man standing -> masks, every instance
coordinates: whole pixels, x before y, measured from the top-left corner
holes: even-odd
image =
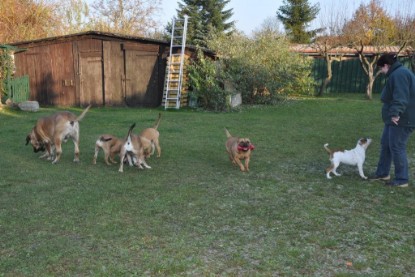
[[[382,109],[382,118],[384,123],[384,127],[381,139],[381,145],[379,161],[375,175],[369,178],[371,180],[380,180],[387,181],[385,185],[396,187],[407,187],[409,180],[408,163],[406,149],[408,139],[415,127],[415,75],[398,61],[395,54],[383,54],[376,63],[380,69],[382,73],[386,75],[388,79],[381,93]],[[392,161],[395,169],[395,175],[392,181],[389,173],[390,172]]]

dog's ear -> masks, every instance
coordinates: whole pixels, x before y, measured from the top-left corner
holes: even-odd
[[[31,139],[30,140],[30,135],[27,135],[26,140],[26,144],[24,145],[28,145],[28,143],[29,143]]]

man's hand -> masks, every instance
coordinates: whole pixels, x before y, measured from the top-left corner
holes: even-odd
[[[391,119],[392,122],[396,125],[398,125],[398,122],[400,118],[399,116],[393,116]]]

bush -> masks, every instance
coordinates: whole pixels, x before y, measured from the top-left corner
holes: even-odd
[[[8,88],[7,90],[8,85],[7,82],[10,77],[13,73],[14,69],[14,65],[13,60],[7,50],[5,49],[0,48],[0,105],[2,99],[7,96]]]
[[[220,67],[221,64],[212,59],[204,56],[203,52],[199,49],[197,52],[197,57],[189,66],[189,81],[192,97],[197,97],[199,105],[203,108],[210,110],[221,111],[226,110],[228,106],[226,99],[227,94],[223,87],[223,82],[225,78],[225,73]]]
[[[240,34],[235,33],[230,36],[215,37],[209,41],[209,48],[215,51],[218,55],[221,66],[242,96],[244,103],[261,104],[274,104],[287,96],[291,94],[312,94],[312,89],[314,86],[314,81],[311,75],[311,70],[312,60],[301,56],[289,50],[289,43],[284,37],[271,32],[259,32],[252,39]]]

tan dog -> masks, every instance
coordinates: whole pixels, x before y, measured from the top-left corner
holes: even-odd
[[[150,141],[144,137],[132,134],[132,131],[135,126],[135,122],[130,128],[125,142],[121,148],[120,155],[120,161],[124,161],[127,158],[131,166],[133,163],[142,170],[144,165],[145,168],[151,168],[146,162],[144,152],[145,145],[151,145],[151,141]],[[120,162],[119,172],[123,172],[123,167],[124,163]]]
[[[105,157],[104,157],[106,165],[111,165],[111,163],[115,164],[118,162],[114,160],[115,155],[119,155],[122,147],[126,141],[125,139],[121,139],[109,134],[105,134],[100,136],[97,140],[95,144],[95,152],[92,164],[96,164],[97,157],[100,149],[102,149],[104,153]],[[154,144],[150,141],[142,139],[144,153],[148,152],[149,153],[154,152]],[[133,165],[131,157],[127,154],[127,159],[131,166]]]
[[[69,111],[58,112],[52,115],[38,119],[37,123],[30,133],[26,136],[26,145],[30,142],[35,152],[44,151],[48,151],[40,158],[47,157],[49,159],[53,159],[53,164],[58,162],[62,153],[62,142],[66,142],[70,137],[74,144],[74,162],[79,162],[79,123],[83,118],[90,108],[90,104],[78,117]],[[54,153],[56,155],[54,159],[53,158]]]
[[[121,148],[125,142],[125,140],[123,139],[118,138],[112,135],[106,134],[100,136],[97,140],[95,144],[95,152],[92,164],[96,164],[97,157],[100,149],[102,149],[104,153],[105,157],[105,162],[108,166],[112,163],[116,164],[117,163],[114,159],[115,155],[119,155],[121,150]]]
[[[144,129],[139,135],[142,137],[144,137],[150,141],[152,141],[154,145],[157,150],[157,157],[161,157],[161,148],[159,142],[159,131],[157,130],[159,126],[161,118],[161,113],[159,113],[159,116],[154,126],[155,127]],[[154,147],[152,147],[152,151],[150,152],[147,150],[148,148],[145,149],[145,154],[146,158],[147,158],[154,154]]]
[[[225,127],[225,133],[227,137],[226,144],[226,149],[229,155],[229,157],[233,164],[239,165],[241,171],[249,171],[249,164],[252,150],[254,150],[254,146],[251,142],[249,138],[243,138],[233,137]],[[242,163],[241,160],[245,160],[245,167]]]

